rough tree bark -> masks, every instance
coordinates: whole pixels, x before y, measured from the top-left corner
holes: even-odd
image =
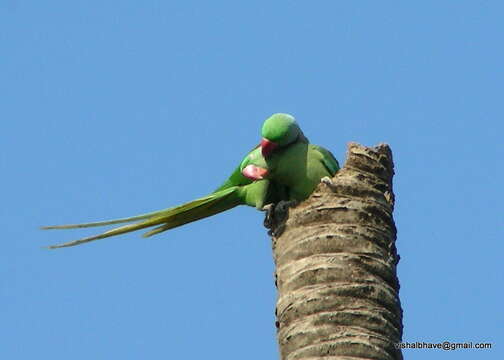
[[[276,281],[278,296],[276,309],[278,341],[282,360],[307,359],[369,359],[390,360],[402,359],[402,353],[394,346],[402,339],[402,312],[398,295],[399,283],[396,274],[396,266],[399,260],[395,247],[396,231],[392,215],[394,200],[392,189],[393,165],[391,152],[388,144],[370,148],[350,142],[346,164],[332,180],[334,185],[320,184],[310,198],[289,210],[288,216],[282,221],[273,224],[273,252],[276,268]]]

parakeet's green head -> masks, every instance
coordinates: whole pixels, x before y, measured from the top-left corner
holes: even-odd
[[[261,147],[263,156],[267,158],[277,147],[282,147],[290,144],[297,140],[300,136],[304,136],[294,117],[288,114],[281,113],[277,113],[266,119],[262,127],[261,135],[262,135]]]
[[[268,174],[268,170],[266,162],[261,153],[261,149],[262,148],[258,147],[247,155],[240,165],[240,170],[243,175],[248,178],[254,180],[260,180],[266,178]]]

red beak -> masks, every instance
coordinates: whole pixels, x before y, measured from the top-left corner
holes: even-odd
[[[279,145],[264,138],[261,141],[260,145],[261,147],[261,151],[264,158],[268,158],[274,150]]]
[[[268,173],[268,170],[254,165],[248,165],[242,170],[242,174],[246,177],[252,180],[260,180],[264,178]]]

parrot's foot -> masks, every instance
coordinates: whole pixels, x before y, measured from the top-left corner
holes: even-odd
[[[323,183],[327,185],[331,190],[335,191],[336,189],[336,187],[332,180],[332,179],[327,176],[326,176],[321,179],[321,183]]]
[[[266,214],[264,222],[264,226],[269,229],[268,234],[275,237],[279,235],[283,232],[284,227],[284,223],[288,214],[288,209],[298,204],[298,201],[295,200],[287,201],[282,200],[276,204],[269,204],[263,207],[263,210],[266,211]]]
[[[279,212],[284,213],[285,216],[288,209],[288,208],[296,206],[298,203],[298,201],[296,200],[292,200],[286,201],[282,200],[278,202],[275,207],[275,214],[277,214]]]

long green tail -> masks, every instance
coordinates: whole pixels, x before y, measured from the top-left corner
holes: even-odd
[[[104,225],[128,222],[138,220],[147,219],[136,223],[125,225],[106,231],[100,234],[48,247],[49,249],[53,249],[73,246],[92,241],[126,233],[158,225],[161,225],[142,235],[146,237],[207,217],[211,216],[234,207],[243,203],[238,195],[239,187],[231,187],[185,204],[163,210],[158,211],[127,218],[117,219],[107,221],[78,224],[51,226],[44,227],[41,229],[60,229],[81,228]]]
[[[132,222],[135,221],[149,218],[158,214],[161,212],[170,210],[173,208],[169,208],[160,210],[131,217],[114,219],[110,220],[94,222],[74,224],[44,226],[40,228],[44,230],[55,229],[71,229],[82,228],[95,227],[115,224]]]

